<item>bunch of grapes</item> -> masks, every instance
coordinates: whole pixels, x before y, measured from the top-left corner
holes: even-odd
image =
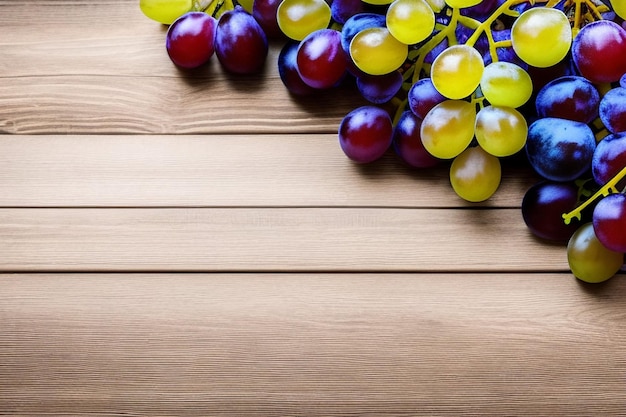
[[[170,26],[166,40],[167,53],[177,66],[190,68],[202,65],[215,52],[223,67],[232,72],[251,73],[259,70],[267,54],[267,37],[286,39],[277,62],[282,83],[293,95],[307,95],[350,82],[370,104],[355,109],[345,116],[338,128],[339,148],[355,163],[373,163],[391,149],[410,167],[421,169],[448,164],[452,190],[469,203],[488,200],[500,187],[502,159],[521,154],[544,180],[528,190],[522,202],[522,216],[530,231],[541,239],[565,243],[571,272],[581,280],[598,283],[612,277],[623,267],[626,250],[626,32],[624,0],[253,0],[243,8],[234,0],[140,0],[145,15]]]

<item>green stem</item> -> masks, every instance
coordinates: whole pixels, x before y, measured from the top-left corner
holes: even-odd
[[[594,201],[601,197],[604,197],[612,193],[619,193],[619,190],[617,188],[617,183],[621,180],[626,177],[626,167],[624,167],[619,173],[610,180],[592,196],[579,206],[571,212],[565,213],[562,216],[564,220],[565,224],[569,224],[574,217],[581,221],[582,215],[582,211],[587,207]]]

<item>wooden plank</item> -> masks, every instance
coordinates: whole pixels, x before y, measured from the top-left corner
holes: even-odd
[[[341,151],[336,134],[322,135],[299,135],[130,136],[126,135],[0,136],[0,207],[90,206],[94,207],[157,206],[352,206],[405,207],[474,207],[456,196],[450,186],[446,164],[437,169],[420,170],[408,168],[391,152],[376,164],[364,165],[353,164]],[[483,206],[516,208],[520,206],[524,192],[539,179],[529,168],[518,163],[504,164],[504,176],[500,190]]]
[[[474,275],[448,274],[341,274],[93,275],[1,275],[0,285],[0,415],[103,416],[120,415],[149,416],[344,416],[348,415],[405,416],[569,416],[573,415],[622,416],[626,399],[624,387],[626,328],[626,280],[616,279],[599,286],[581,286],[567,274]]]
[[[0,209],[0,270],[5,271],[499,271],[566,271],[567,264],[564,247],[541,244],[530,235],[517,209],[460,210],[453,209],[303,208],[130,209]]]
[[[141,13],[136,0],[106,2],[84,2],[35,1],[30,3],[7,1],[0,3],[0,56],[4,57],[0,65],[0,133],[107,133],[208,133],[335,132],[342,116],[365,102],[358,94],[352,82],[346,87],[321,92],[313,97],[297,99],[290,95],[278,77],[277,60],[282,41],[273,42],[264,73],[253,76],[235,76],[227,74],[214,58],[208,66],[195,71],[180,71],[171,63],[164,48],[165,26],[150,20]]]

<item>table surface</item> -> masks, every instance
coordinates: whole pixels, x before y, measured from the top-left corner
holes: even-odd
[[[522,164],[506,164],[501,188],[489,202],[471,205],[456,197],[449,186],[446,169],[410,170],[391,154],[366,167],[349,162],[338,146],[336,132],[341,117],[364,101],[348,86],[303,99],[292,98],[281,84],[275,64],[281,42],[273,43],[264,73],[244,78],[226,74],[215,59],[203,69],[182,73],[171,64],[163,47],[166,28],[143,17],[135,0],[0,0],[0,416],[397,416],[556,415],[623,416],[626,405],[626,282],[621,277],[596,286],[580,284],[568,271],[564,247],[537,241],[525,228],[519,208],[524,191],[539,179]]]

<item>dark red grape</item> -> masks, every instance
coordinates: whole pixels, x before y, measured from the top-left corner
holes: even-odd
[[[626,253],[626,194],[616,193],[607,196],[600,200],[596,205],[593,212],[593,225],[594,231],[599,241],[607,248],[612,251]]]
[[[430,110],[436,105],[447,99],[434,87],[431,78],[422,78],[413,84],[408,93],[408,105],[411,111],[417,116],[423,119]]]
[[[380,158],[386,152],[390,145],[392,140],[393,128],[391,119],[388,113],[379,107],[371,106],[362,106],[350,112],[341,122],[339,128],[339,142],[342,149],[346,156],[352,160],[359,163],[367,163],[372,162]]]
[[[603,123],[608,130],[613,133],[626,132],[626,88],[620,87],[610,90],[605,94],[600,102],[599,109],[599,115]]]
[[[374,75],[362,74],[357,77],[356,81],[357,87],[362,96],[371,103],[378,104],[385,103],[392,99],[401,88],[403,81],[403,76],[399,71],[395,71],[388,74],[382,75]]]
[[[600,185],[604,185],[622,170],[626,165],[626,132],[608,135],[597,144],[592,160],[592,174],[596,183]],[[626,180],[622,180],[619,184],[623,187]]]
[[[209,15],[203,12],[188,12],[177,19],[172,23],[168,29],[166,36],[166,49],[169,56],[173,63],[180,67],[189,69],[198,67],[208,62],[211,57],[214,53],[214,42],[216,30],[216,19]]]
[[[260,72],[264,65],[268,52],[268,42],[265,33],[253,16],[240,6],[236,6],[233,10],[226,11],[219,19],[217,25],[215,43],[215,52],[222,66],[228,71],[239,74],[251,74]]]
[[[525,193],[521,207],[523,219],[530,231],[537,237],[555,242],[566,243],[579,226],[580,222],[574,221],[566,225],[561,214],[569,212],[577,207],[578,199],[578,187],[570,182],[563,182],[543,181],[534,185]]]
[[[577,179],[591,167],[591,163],[596,144],[595,136],[588,125],[580,122],[556,118],[542,118],[534,122],[529,126],[526,150],[529,162],[538,174],[547,179],[555,181],[571,181]]]
[[[330,29],[321,29],[310,34],[302,40],[298,49],[296,59],[298,72],[305,83],[315,88],[321,89],[335,86],[344,77],[347,72],[347,67],[348,59],[341,45],[341,33],[336,30]]]
[[[583,77],[577,76],[562,76],[546,84],[538,93],[535,102],[537,113],[540,118],[549,117],[554,117],[572,120],[584,123],[591,123],[598,115],[598,108],[600,101],[600,95],[598,91],[591,82]]]
[[[626,71],[626,30],[614,22],[607,20],[600,20],[585,25],[575,37],[572,44],[572,57],[581,75],[595,83],[608,83],[618,81]]]
[[[256,19],[268,38],[276,38],[283,37],[284,35],[277,22],[277,10],[282,0],[254,0],[253,4],[252,13],[253,17]]]
[[[420,132],[422,120],[411,111],[409,110],[403,112],[394,128],[393,135],[393,146],[394,150],[399,157],[410,166],[416,168],[426,168],[434,166],[438,164],[440,160],[432,156],[425,148],[421,140]]]

